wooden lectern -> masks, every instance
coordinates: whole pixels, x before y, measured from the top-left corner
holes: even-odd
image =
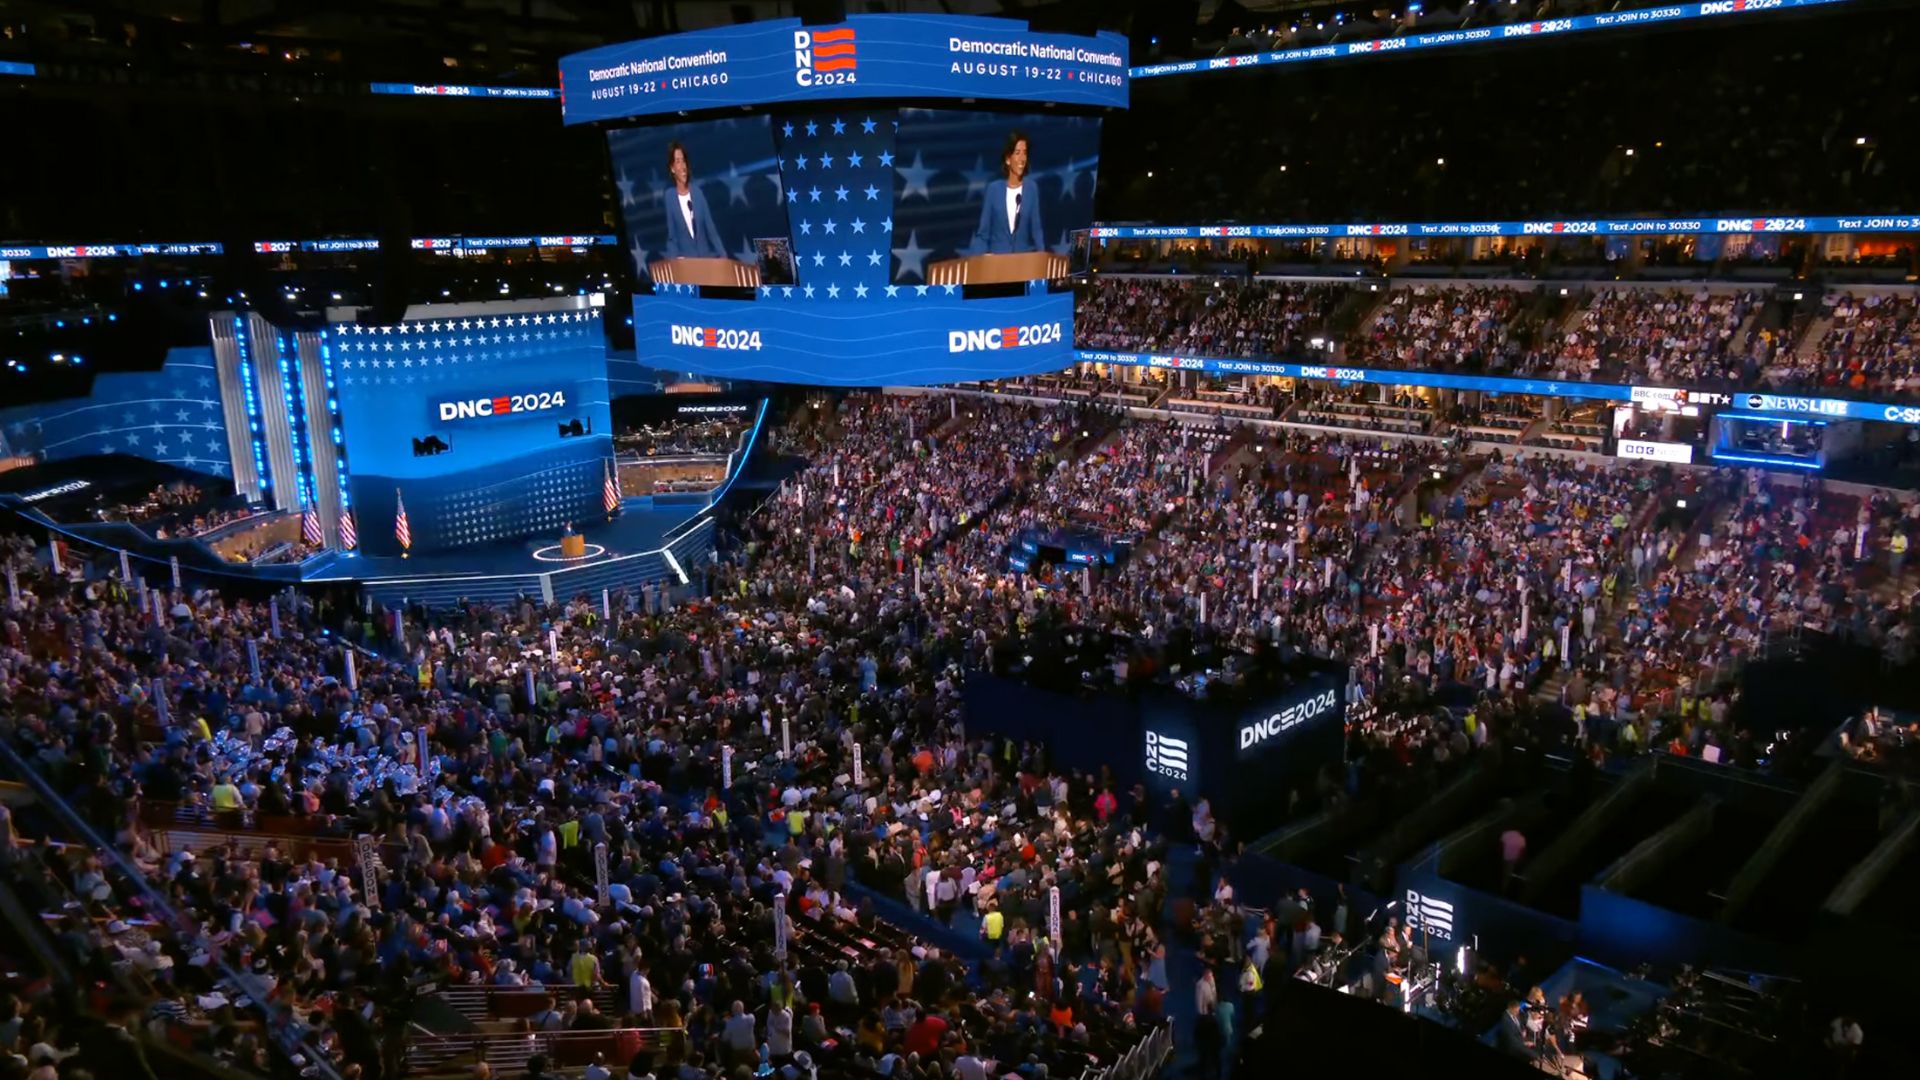
[[[657,260],[649,263],[649,271],[655,283],[749,288],[758,287],[760,280],[759,270],[756,266],[728,258],[698,257],[677,257]]]
[[[563,536],[560,545],[562,557],[568,559],[577,559],[585,557],[585,540],[583,535],[575,532]]]
[[[1043,251],[1005,254],[985,254],[936,262],[928,266],[928,284],[935,285],[992,284],[1063,278],[1068,274],[1068,260],[1066,256]]]

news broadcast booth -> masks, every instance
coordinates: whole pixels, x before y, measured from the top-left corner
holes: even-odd
[[[1044,744],[1055,767],[1094,773],[1108,767],[1123,789],[1141,782],[1156,805],[1164,805],[1176,789],[1191,803],[1204,797],[1235,835],[1250,839],[1270,831],[1284,820],[1292,792],[1307,797],[1322,770],[1338,770],[1344,761],[1347,672],[1343,666],[1301,657],[1283,665],[1277,660],[1248,686],[1210,687],[1198,695],[1163,681],[1139,686],[1058,688],[1017,673],[970,675],[965,688],[971,734]]]

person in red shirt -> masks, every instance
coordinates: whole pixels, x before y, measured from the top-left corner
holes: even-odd
[[[919,1054],[924,1061],[937,1051],[949,1025],[939,1014],[928,1012],[908,1028],[904,1038],[904,1049],[907,1054]]]

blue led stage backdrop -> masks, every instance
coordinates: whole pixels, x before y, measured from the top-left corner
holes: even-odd
[[[394,527],[396,493],[403,495],[415,552],[558,532],[565,523],[602,515],[603,482],[612,456],[602,309],[588,306],[588,297],[561,301],[415,308],[399,325],[335,324],[329,333],[338,358],[340,403],[360,540],[368,555],[399,554]]]

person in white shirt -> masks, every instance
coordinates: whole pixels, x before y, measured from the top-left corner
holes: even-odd
[[[648,975],[648,966],[644,962],[635,967],[629,978],[629,1011],[644,1027],[650,1023],[656,1000]]]
[[[766,1021],[766,1041],[769,1053],[775,1059],[793,1054],[793,1014],[790,1008],[776,1005],[769,1008]]]

